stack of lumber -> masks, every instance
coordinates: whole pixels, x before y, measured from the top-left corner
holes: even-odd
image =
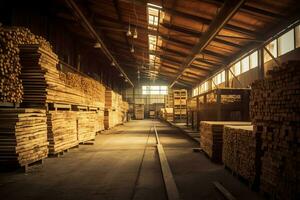
[[[105,89],[102,84],[92,79],[76,73],[70,72],[66,74],[56,68],[58,61],[57,55],[50,51],[43,48],[39,45],[20,45],[20,60],[22,67],[21,78],[23,82],[24,90],[24,97],[23,102],[28,104],[33,103],[38,104],[53,103],[57,103],[89,106],[98,107],[103,109],[104,105],[104,91]]]
[[[110,109],[115,110],[117,106],[117,95],[114,91],[110,89],[106,89],[105,92],[105,109]]]
[[[97,133],[103,130],[104,130],[104,112],[103,110],[99,110],[96,112],[95,125],[95,132]]]
[[[49,154],[56,154],[68,149],[69,149],[77,145],[78,145],[77,134],[77,126],[76,119],[77,115],[76,112],[68,111],[49,111],[47,114],[47,126],[48,130],[47,132],[49,144]]]
[[[0,109],[0,165],[3,166],[7,165],[26,166],[30,164],[43,159],[47,157],[48,153],[47,130],[46,118],[46,114],[44,110],[36,109]]]
[[[251,125],[251,123],[249,122],[241,122],[221,121],[201,121],[200,126],[200,144],[202,149],[208,156],[212,161],[217,162],[222,162],[222,153],[223,137],[223,133],[224,125],[233,125],[240,126]]]
[[[250,100],[250,113],[254,126],[254,130],[257,134],[261,134],[263,155],[262,158],[262,165],[260,181],[260,189],[264,192],[271,195],[275,199],[297,199],[300,195],[300,175],[299,171],[300,155],[299,147],[300,143],[300,100],[299,96],[300,92],[300,61],[291,61],[271,71],[269,71],[265,80],[259,80],[252,84],[252,88]]]
[[[183,89],[181,90],[173,90],[173,118],[174,122],[185,122],[187,115],[187,91]]]
[[[51,47],[49,43],[41,37],[33,35],[28,29],[21,27],[12,27],[8,28],[0,27],[0,80],[1,78],[0,85],[0,101],[3,102],[18,103],[22,102],[22,98],[23,92],[22,82],[19,77],[21,73],[21,69],[19,53],[19,45],[24,44],[39,44],[47,47],[51,49]]]
[[[144,104],[135,104],[135,119],[140,120],[144,119]]]
[[[224,125],[223,142],[223,153],[222,159],[225,166],[229,168],[234,172],[242,177],[246,180],[252,185],[258,183],[259,171],[260,168],[259,163],[260,155],[259,150],[260,152],[260,147],[258,139],[253,131],[253,126],[236,126]]]
[[[173,108],[173,91],[171,90],[169,90],[167,95],[165,95],[164,102],[165,104],[165,108]]]
[[[110,89],[106,89],[105,92],[105,104],[104,121],[104,125],[105,129],[109,129],[117,125],[122,123],[122,96]]]
[[[165,108],[164,111],[165,109],[164,115],[164,119],[167,121],[173,121],[173,108]]]
[[[110,109],[106,109],[104,112],[104,128],[107,129],[113,128],[113,127],[117,125],[117,117],[118,119],[117,115],[118,115],[117,111]]]
[[[78,142],[80,143],[92,140],[94,140],[96,135],[96,124],[95,126],[96,120],[96,112],[92,111],[80,111],[78,112],[77,113],[77,120]]]

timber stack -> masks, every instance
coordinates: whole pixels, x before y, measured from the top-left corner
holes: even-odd
[[[81,143],[88,141],[94,140],[96,135],[96,129],[95,125],[96,117],[96,113],[93,111],[79,111],[78,113],[77,111],[78,129],[78,142]]]
[[[252,123],[248,122],[244,122],[216,121],[201,121],[200,126],[200,145],[202,149],[211,160],[215,162],[220,163],[222,162],[222,157],[223,139],[223,135],[224,125],[233,125],[240,126],[249,125]]]
[[[49,111],[47,114],[47,127],[48,131],[47,132],[49,144],[49,154],[50,154],[54,155],[78,145],[77,135],[76,112],[70,111]]]
[[[253,126],[235,126],[225,125],[224,127],[223,140],[223,144],[222,159],[225,166],[232,170],[236,174],[240,176],[250,184],[253,188],[257,188],[259,183],[260,167],[261,150],[260,149],[260,139],[255,133],[253,130]]]
[[[299,172],[300,154],[299,150],[300,138],[300,100],[299,96],[300,92],[300,61],[291,61],[268,72],[265,80],[256,81],[252,86],[250,106],[250,113],[254,126],[254,130],[256,134],[261,135],[263,156],[262,157],[262,169],[260,181],[260,188],[264,193],[268,194],[275,199],[297,199],[300,195],[300,176]]]
[[[5,109],[0,109],[0,160],[1,166],[26,166],[37,161],[39,161],[47,157],[48,153],[47,128],[46,119],[46,114],[45,110],[37,109],[22,109],[24,108],[16,109],[7,108]]]

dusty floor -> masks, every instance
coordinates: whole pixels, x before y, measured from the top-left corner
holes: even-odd
[[[156,125],[160,138],[165,150],[167,158],[177,185],[181,198],[185,200],[200,199],[225,199],[214,187],[212,181],[219,181],[238,199],[261,199],[258,195],[250,190],[247,186],[234,177],[220,165],[214,164],[201,153],[196,153],[191,150],[199,145],[174,129],[163,123],[157,121],[145,120],[140,121],[133,121],[97,136],[94,145],[81,146],[77,149],[73,149],[60,158],[50,158],[46,159],[43,166],[35,169],[31,172],[26,174],[18,172],[0,173],[0,190],[1,198],[6,199],[80,199],[103,199],[107,200],[118,199],[126,199],[154,200],[167,199],[156,149],[156,140],[152,128],[154,124]]]

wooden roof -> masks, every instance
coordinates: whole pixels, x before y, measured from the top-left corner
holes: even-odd
[[[80,0],[75,2],[93,27],[119,65],[133,82],[137,82],[138,72],[140,70],[140,80],[149,80],[149,51],[148,38],[149,34],[157,35],[160,41],[154,53],[161,61],[156,62],[158,74],[153,76],[170,84],[175,83],[192,86],[207,78],[211,74],[270,37],[276,31],[292,22],[297,17],[300,6],[297,0],[283,0],[279,1],[269,0],[250,0],[244,1],[234,0],[226,2],[222,0],[167,0],[163,1],[125,0]],[[64,1],[55,2],[66,9],[57,10],[56,15],[67,22],[70,29],[91,44],[94,40],[92,35],[82,28],[83,24],[74,14]],[[157,31],[148,29],[147,3],[160,5],[164,16],[160,21]],[[126,36],[129,24],[132,31],[136,28],[138,33],[138,39]],[[213,37],[203,44],[203,40],[209,36]],[[240,3],[236,11],[231,8]],[[134,53],[129,51],[134,46]]]

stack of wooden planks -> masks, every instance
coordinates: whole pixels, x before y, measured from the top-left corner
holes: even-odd
[[[173,118],[174,122],[185,122],[187,115],[187,91],[184,89],[180,89],[182,90],[173,90]]]
[[[76,112],[70,111],[49,111],[47,114],[47,128],[48,128],[47,132],[49,144],[49,154],[56,154],[68,149],[69,149],[77,145],[78,145],[77,132],[77,126],[76,119],[77,115]]]
[[[249,122],[241,122],[221,121],[201,121],[200,126],[200,144],[202,149],[208,156],[212,161],[220,163],[222,162],[222,155],[223,137],[223,133],[224,125],[235,125],[240,126],[251,125],[251,123]]]
[[[1,166],[9,165],[22,166],[26,166],[37,161],[39,161],[47,157],[48,153],[47,130],[46,118],[46,114],[45,110],[37,109],[13,109],[7,108],[5,109],[0,109],[0,160]]]
[[[96,112],[92,111],[78,111],[77,114],[77,120],[78,142],[80,143],[92,140],[94,140],[96,135],[96,124],[95,126],[96,120]]]
[[[117,125],[117,111],[110,109],[106,109],[104,112],[104,125],[105,129],[109,129],[112,128]]]
[[[259,137],[257,137],[253,131],[253,126],[236,126],[224,125],[223,142],[223,146],[222,159],[225,166],[229,168],[234,172],[248,181],[251,185],[256,187],[258,183],[259,179],[260,167],[260,147]]]
[[[105,129],[104,126],[104,112],[103,110],[99,110],[96,112],[95,121],[95,132],[97,133],[104,130]]]
[[[97,81],[79,74],[71,72],[65,73],[57,69],[58,61],[57,55],[50,51],[43,48],[39,45],[20,45],[20,60],[22,67],[21,79],[22,79],[24,87],[24,96],[23,103],[33,104],[58,103],[76,105],[92,106],[104,109],[104,93],[105,89],[103,85]]]
[[[144,119],[144,104],[135,104],[135,119],[140,120]]]
[[[262,149],[263,153],[262,160],[262,165],[260,181],[260,189],[264,192],[270,195],[275,199],[298,199],[300,195],[300,176],[299,172],[300,154],[299,148],[300,142],[300,100],[299,96],[300,92],[300,61],[291,61],[287,63],[275,68],[267,73],[267,79],[256,81],[252,86],[250,106],[250,113],[254,126],[254,131],[259,135],[260,133],[262,140]]]

